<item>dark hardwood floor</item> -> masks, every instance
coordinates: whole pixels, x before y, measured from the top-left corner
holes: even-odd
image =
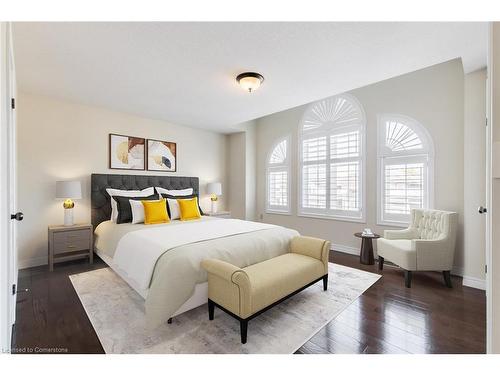
[[[403,271],[388,265],[381,273],[383,277],[352,304],[299,349],[298,353],[486,353],[486,301],[484,291],[463,287],[461,277],[452,277],[453,289],[445,288],[441,273],[427,272],[415,272],[411,289],[404,288]],[[19,290],[27,288],[29,292],[19,292],[17,306],[17,322],[14,329],[13,352],[26,353],[48,352],[73,353],[103,353],[102,347],[68,277],[73,274],[107,266],[97,256],[96,261],[92,266],[84,260],[56,265],[54,272],[49,272],[47,266],[21,270],[19,274]],[[376,265],[370,266],[360,265],[358,257],[332,251],[329,259],[336,263],[380,274]]]

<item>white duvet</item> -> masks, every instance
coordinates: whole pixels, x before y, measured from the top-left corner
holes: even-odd
[[[251,265],[289,252],[289,241],[299,233],[295,230],[268,224],[232,219],[204,218],[205,219],[189,222],[179,222],[151,227],[147,226],[108,224],[96,229],[96,246],[105,237],[111,233],[119,233],[113,256],[113,267],[122,275],[127,277],[129,282],[135,289],[148,290],[145,307],[149,326],[154,327],[166,321],[193,295],[196,285],[207,281],[207,276],[200,264],[202,260],[210,258],[221,259],[240,267]]]
[[[149,288],[155,266],[160,256],[171,249],[184,245],[224,237],[267,229],[276,228],[275,225],[232,219],[214,219],[212,220],[184,222],[180,225],[154,227],[128,233],[122,237],[117,246],[113,261],[115,266],[128,277],[141,289]]]

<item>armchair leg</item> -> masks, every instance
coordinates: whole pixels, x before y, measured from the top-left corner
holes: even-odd
[[[379,270],[383,270],[384,261],[384,257],[378,256],[378,268]]]
[[[448,288],[452,288],[452,284],[451,280],[450,271],[443,271],[443,275],[445,283],[445,284]]]
[[[328,274],[324,276],[323,279],[323,285],[324,291],[327,291],[328,285]]]
[[[405,270],[405,285],[407,288],[411,288],[412,276],[412,271]]]

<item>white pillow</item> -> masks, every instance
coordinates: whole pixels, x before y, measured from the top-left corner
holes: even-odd
[[[110,219],[114,222],[118,221],[117,220],[118,214],[117,202],[113,198],[113,196],[137,197],[146,197],[154,194],[154,187],[150,187],[142,190],[126,190],[114,189],[110,188],[106,189],[107,193],[111,196],[111,206],[112,210]]]
[[[176,199],[173,199],[167,198],[169,208],[170,212],[170,218],[171,220],[180,219],[180,210],[178,202]]]
[[[174,196],[179,196],[192,195],[193,193],[193,188],[189,188],[176,190],[171,190],[159,187],[157,187],[155,188],[158,194],[166,194]]]
[[[132,224],[134,224],[143,223],[145,218],[144,207],[144,206],[140,200],[129,200],[131,206],[132,218]]]

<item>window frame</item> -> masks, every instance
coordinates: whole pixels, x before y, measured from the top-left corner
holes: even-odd
[[[306,109],[303,117],[298,126],[298,163],[297,174],[298,178],[297,187],[297,216],[342,221],[361,223],[366,223],[366,116],[363,108],[360,102],[352,95],[343,93],[311,104]],[[344,210],[336,210],[330,208],[331,181],[330,176],[332,165],[341,163],[341,160],[347,161],[355,159],[359,161],[359,178],[360,180],[358,192],[359,206],[359,215],[350,214],[350,211]],[[358,108],[361,118],[358,124],[339,125],[327,126],[327,129],[322,129],[324,125],[316,129],[309,130],[305,132],[303,130],[305,116],[316,105],[324,100],[329,100],[340,97],[343,98]],[[304,208],[302,199],[303,189],[303,167],[306,165],[318,165],[325,164],[326,168],[326,209],[308,208]],[[349,128],[358,130],[360,134],[360,143],[359,156],[355,158],[351,157],[339,159],[331,159],[331,136],[340,134],[347,133]],[[311,162],[303,160],[303,142],[308,139],[321,137],[319,136],[324,136],[327,138],[326,157],[323,162],[313,161]]]
[[[291,154],[290,150],[291,144],[291,138],[289,135],[276,140],[266,155],[266,192],[265,213],[272,214],[291,215],[291,200],[290,202],[291,194]],[[287,171],[287,204],[286,208],[279,206],[272,206],[270,203],[270,173],[273,171]],[[276,147],[285,140],[286,143],[286,155],[284,163],[274,164],[270,163],[270,159]]]
[[[385,201],[385,166],[392,164],[402,164],[423,162],[426,168],[424,175],[424,187],[423,208],[434,207],[434,144],[429,132],[422,124],[415,119],[405,115],[391,113],[377,114],[377,225],[400,227],[407,227],[410,222],[411,218],[410,214],[406,215],[399,214],[386,214],[384,209]],[[422,143],[422,148],[403,151],[392,151],[385,145],[386,131],[386,124],[388,120],[399,122],[406,126],[416,134],[420,139]]]

